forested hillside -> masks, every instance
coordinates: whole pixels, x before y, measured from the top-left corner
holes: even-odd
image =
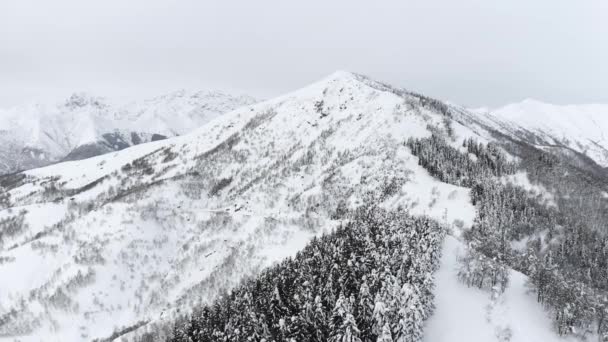
[[[472,229],[464,231],[463,238],[468,244],[468,254],[462,258],[462,267],[458,274],[467,285],[503,291],[508,285],[507,268],[513,268],[527,275],[539,302],[551,310],[557,332],[561,335],[574,334],[582,337],[590,333],[608,337],[606,321],[608,291],[608,244],[606,218],[608,203],[601,195],[603,180],[573,166],[555,156],[532,147],[520,148],[520,163],[505,162],[504,153],[491,144],[486,147],[468,140],[463,143],[467,152],[474,155],[476,162],[471,162],[471,157],[453,148],[440,138],[429,139],[411,140],[412,152],[420,158],[420,163],[433,174],[447,182],[460,184],[464,183],[471,188],[471,199],[477,210],[477,217]],[[557,203],[549,203],[540,196],[532,196],[524,188],[502,181],[499,177],[515,172],[517,168],[527,170],[533,182],[544,185],[557,196]]]
[[[429,216],[447,226],[470,227],[475,214],[467,189],[436,180],[423,169],[404,143],[409,137],[430,137],[429,128],[446,131],[446,106],[386,86],[357,75],[339,72],[302,90],[224,115],[189,135],[141,145],[94,158],[60,164],[0,178],[4,210],[0,210],[0,219],[6,220],[8,234],[2,235],[0,272],[14,281],[0,283],[0,339],[18,337],[24,341],[37,341],[38,336],[49,336],[50,340],[86,340],[127,339],[171,327],[175,318],[204,304],[287,257],[294,256],[314,237],[330,232],[341,223],[343,214],[369,202],[390,211],[401,206],[413,216]]]
[[[535,316],[544,342],[604,337],[606,329],[607,181],[591,159],[568,159],[498,131],[462,108],[346,72],[338,72],[304,89],[226,114],[188,135],[131,147],[119,152],[0,177],[0,274],[11,281],[0,282],[0,340],[40,341],[41,336],[50,341],[336,341],[429,342],[425,328],[433,312],[454,312],[457,301],[444,297],[438,303],[434,272],[442,274],[441,288],[454,287],[450,280],[479,294],[472,308],[519,308],[509,322],[495,328],[487,317],[475,322],[488,326],[490,340],[526,342],[526,331],[516,330],[527,317],[525,307],[547,310]],[[450,269],[438,269],[442,245],[451,251],[441,259]],[[516,285],[517,299],[507,296]],[[523,293],[526,282],[534,295]],[[471,342],[488,342],[484,339],[467,339]]]
[[[513,145],[501,147],[498,143],[482,144],[471,138],[463,140],[461,149],[455,148],[447,140],[451,138],[438,132],[428,138],[408,139],[407,145],[423,167],[442,181],[471,188],[471,200],[477,209],[477,217],[473,226],[461,234],[468,247],[460,258],[459,279],[466,285],[489,290],[499,296],[509,285],[509,269],[518,270],[529,277],[529,285],[536,294],[537,301],[551,311],[556,332],[560,335],[585,336],[589,334],[606,335],[607,294],[606,289],[608,247],[605,228],[595,230],[604,222],[601,213],[584,219],[573,212],[591,206],[607,206],[601,197],[584,197],[570,189],[601,192],[601,180],[546,152],[530,147],[515,161],[510,161],[505,150],[513,151]],[[330,252],[320,252],[316,239],[292,260],[286,261],[243,285],[214,304],[197,309],[193,315],[177,322],[170,341],[272,341],[420,341],[424,334],[411,327],[421,327],[420,318],[427,318],[433,302],[415,315],[397,315],[398,319],[381,321],[378,316],[387,302],[380,294],[386,283],[379,281],[368,283],[369,279],[378,279],[377,269],[385,269],[385,263],[396,265],[400,273],[404,267],[412,269],[412,260],[425,257],[424,249],[412,248],[411,243],[418,244],[415,224],[394,224],[389,215],[376,215],[376,225],[396,229],[389,234],[405,235],[410,245],[408,257],[404,258],[381,244],[369,249],[362,248],[364,261],[359,262],[349,243]],[[547,200],[546,194],[534,193],[509,181],[510,177],[523,170],[532,173],[532,182],[554,190],[559,199]],[[361,229],[363,221],[360,210],[352,221],[331,236],[339,237],[345,235],[364,240],[379,233]],[[311,257],[347,253],[341,263],[332,260],[307,262]],[[397,277],[401,294],[410,293],[410,281]],[[369,254],[385,262],[370,261],[373,277],[365,272]],[[397,300],[398,307],[411,308],[419,305]],[[362,306],[369,294],[375,298],[374,305]],[[379,279],[393,279],[394,275],[381,273]],[[280,296],[283,285],[291,291]],[[425,267],[424,271],[431,275],[434,267]],[[352,270],[363,273],[353,277]],[[313,272],[316,270],[332,270],[328,272]],[[506,330],[503,337],[512,334]],[[321,244],[330,237],[320,239]],[[399,308],[387,311],[400,312]],[[332,285],[337,288],[328,292]]]
[[[401,210],[387,212],[371,205],[356,210],[345,225],[328,234],[313,240],[298,254],[265,271],[254,279],[248,281],[213,304],[196,310],[190,318],[177,322],[170,341],[178,342],[203,341],[389,341],[394,337],[396,341],[421,341],[424,321],[433,313],[433,274],[437,267],[444,230],[429,218],[412,218]]]

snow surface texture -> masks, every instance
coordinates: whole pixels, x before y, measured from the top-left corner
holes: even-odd
[[[345,72],[338,72],[317,83],[279,98],[229,112],[187,135],[146,144],[84,160],[61,163],[1,179],[10,192],[9,209],[0,210],[0,219],[12,218],[16,223],[0,242],[0,318],[0,340],[41,341],[78,341],[109,337],[113,332],[143,324],[123,338],[143,333],[156,322],[167,321],[196,304],[209,302],[244,278],[296,252],[313,237],[341,224],[332,214],[341,206],[356,207],[370,196],[385,207],[405,206],[415,215],[428,215],[453,227],[455,232],[472,225],[475,215],[468,189],[439,182],[423,169],[404,143],[409,138],[429,137],[432,131],[448,131],[444,109],[461,110],[455,107],[430,106],[424,98]],[[461,147],[464,139],[474,137],[481,141],[491,140],[491,134],[479,127],[467,127],[452,121],[452,146]],[[444,317],[463,304],[440,299],[438,317]],[[519,297],[506,295],[506,306]],[[440,275],[439,292],[445,285],[445,277]],[[456,334],[451,340],[467,341]],[[553,336],[549,327],[543,326],[547,335]],[[455,257],[448,249],[444,257]]]
[[[103,142],[104,146],[95,148],[89,155],[99,154],[154,140],[154,135],[168,137],[185,134],[201,126],[222,114],[242,106],[254,103],[254,99],[244,96],[234,96],[218,92],[188,92],[183,90],[155,98],[122,106],[114,105],[104,99],[81,93],[73,94],[66,102],[54,105],[34,104],[0,110],[0,174],[46,165],[64,158],[71,152],[80,147]]]
[[[407,206],[413,213],[432,216],[447,223],[466,227],[471,225],[475,214],[467,189],[438,182],[422,169],[404,144],[407,137],[429,137],[428,125],[443,129],[443,116],[419,105],[417,98],[389,91],[370,81],[341,71],[318,83],[280,98],[228,113],[190,134],[171,139],[135,146],[128,149],[85,160],[62,163],[25,172],[26,178],[15,182],[11,191],[11,212],[4,210],[0,215],[17,216],[23,209],[25,225],[2,241],[0,272],[4,278],[16,280],[0,283],[0,314],[10,317],[0,329],[0,336],[24,335],[21,340],[74,341],[108,337],[116,330],[131,326],[140,321],[153,321],[170,317],[177,307],[184,308],[213,299],[216,294],[237,284],[239,280],[301,249],[309,239],[339,224],[329,216],[340,203],[353,207],[362,203],[365,196],[380,196],[384,206]]]
[[[608,168],[608,105],[599,104],[579,105],[569,105],[561,106],[528,99],[520,103],[512,104],[489,112],[485,109],[477,110],[483,120],[500,131],[538,146],[551,147],[564,147],[583,154],[592,159],[602,167]]]
[[[545,342],[572,341],[578,341],[572,337],[564,338],[558,336],[552,329],[552,323],[546,312],[536,302],[534,294],[529,294],[526,285],[526,277],[519,272],[511,271],[509,285],[505,293],[493,298],[490,292],[468,287],[459,281],[457,277],[457,270],[458,266],[457,257],[464,246],[455,238],[448,236],[445,241],[440,268],[436,275],[436,281],[435,298],[436,310],[425,326],[424,342],[451,342],[455,341],[478,342],[522,342],[541,341]]]

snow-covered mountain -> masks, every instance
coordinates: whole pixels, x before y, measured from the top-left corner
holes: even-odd
[[[74,94],[64,102],[57,104],[32,104],[0,110],[0,174],[41,166],[62,160],[76,160],[126,148],[138,144],[183,134],[203,125],[221,114],[242,106],[254,103],[254,99],[244,96],[234,96],[219,92],[188,92],[183,90],[163,96],[126,105],[113,105],[110,101],[83,93]]]
[[[536,100],[527,99],[519,103],[512,104],[493,110],[482,109],[476,111],[486,123],[496,129],[513,137],[524,140],[539,147],[549,150],[553,150],[557,153],[566,154],[579,153],[591,159],[604,168],[608,168],[608,105],[597,104],[581,105],[556,105],[544,103]]]
[[[404,207],[413,215],[430,217],[450,227],[453,237],[448,240],[437,283],[437,289],[450,289],[455,296],[438,296],[436,317],[448,320],[468,317],[485,327],[473,342],[508,336],[511,341],[528,341],[530,336],[542,337],[543,341],[562,341],[552,329],[550,319],[524,288],[526,277],[517,272],[513,287],[501,300],[457,282],[455,251],[464,246],[456,239],[476,222],[477,211],[468,188],[442,182],[427,171],[406,143],[411,138],[428,138],[435,134],[445,135],[450,147],[467,155],[464,144],[470,137],[481,143],[494,141],[493,133],[475,113],[347,72],[338,72],[310,86],[278,98],[230,111],[188,134],[82,160],[65,162],[0,178],[0,284],[0,340],[55,341],[118,340],[141,336],[201,303],[208,303],[243,280],[302,249],[313,238],[331,230],[342,222],[336,212],[355,207],[371,199],[384,208]],[[164,112],[163,105],[152,104],[144,109],[116,112],[116,119],[146,122]],[[501,180],[525,187],[533,198],[552,198],[549,189],[531,185],[525,171]],[[427,342],[462,340],[475,335],[445,335],[434,329]],[[462,309],[463,298],[472,299],[471,308],[485,308],[492,303],[492,322],[484,319],[486,313]],[[157,125],[158,133],[182,133],[183,126]],[[521,329],[530,325],[525,311],[534,307],[534,332]],[[104,112],[105,105],[85,100],[84,107]],[[190,106],[180,102],[167,108],[181,112]],[[438,330],[443,324],[431,319],[429,325]],[[51,139],[49,147],[62,144]]]

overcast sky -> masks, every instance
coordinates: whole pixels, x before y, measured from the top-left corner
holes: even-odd
[[[127,98],[155,95],[172,90],[217,88],[267,98],[302,87],[336,70],[349,70],[432,96],[469,106],[497,106],[530,98],[556,103],[608,103],[608,0],[393,0],[389,1],[327,0],[277,1],[181,0],[0,0],[0,106],[9,106],[37,98],[65,96],[74,91],[89,91],[101,96]]]

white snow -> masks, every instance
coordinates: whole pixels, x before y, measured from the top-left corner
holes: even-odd
[[[512,175],[502,176],[500,180],[503,184],[511,184],[522,188],[528,191],[531,197],[537,197],[543,203],[548,206],[556,207],[555,196],[541,184],[532,184],[529,178],[527,173],[523,171],[520,171]]]
[[[518,103],[512,104],[486,112],[474,111],[487,124],[515,137],[524,138],[525,132],[533,133],[540,139],[545,140],[536,142],[541,146],[550,145],[559,145],[567,147],[588,156],[601,166],[608,167],[608,105],[602,104],[570,105],[556,105],[545,103],[536,100],[528,99]]]
[[[408,169],[412,171],[410,180],[403,185],[402,190],[403,195],[398,197],[396,202],[409,208],[411,213],[415,215],[424,215],[429,216],[449,226],[455,225],[455,233],[458,234],[462,228],[470,228],[473,224],[476,214],[476,208],[471,204],[470,193],[470,189],[457,186],[441,182],[432,177],[427,171],[417,164],[417,158],[413,157],[401,157],[408,161]]]
[[[427,127],[444,125],[443,115],[416,105],[416,99],[389,91],[356,75],[338,72],[313,85],[269,101],[238,109],[218,117],[191,133],[80,161],[62,163],[25,172],[24,184],[10,191],[13,206],[29,208],[27,231],[10,238],[21,244],[13,250],[0,249],[0,256],[15,259],[0,265],[0,275],[16,282],[0,282],[0,315],[14,307],[36,323],[19,338],[24,341],[77,341],[108,337],[116,328],[128,327],[142,320],[158,321],[170,318],[177,309],[188,311],[195,303],[212,301],[219,292],[235,286],[241,279],[255,274],[261,269],[297,252],[313,237],[333,228],[338,222],[330,218],[329,214],[340,199],[351,206],[359,205],[369,193],[376,193],[396,178],[401,184],[384,198],[382,205],[387,207],[406,206],[414,215],[427,215],[459,228],[471,226],[475,216],[468,189],[439,182],[421,167],[404,143],[410,137],[428,137],[431,133]],[[73,287],[70,304],[79,308],[67,310],[54,306],[51,295],[74,280],[78,272],[95,275],[92,281]],[[98,180],[104,180],[77,195],[56,199],[45,197],[44,186],[50,180],[65,189],[75,190]],[[128,173],[122,167],[144,156],[152,172]],[[28,243],[28,238],[69,215],[75,215],[64,226]],[[458,139],[476,135],[478,131],[455,125]],[[211,195],[210,190],[220,179],[233,179],[219,192]],[[131,191],[132,195],[114,199],[110,194],[124,194]],[[144,111],[143,117],[156,117],[156,111]],[[101,205],[90,211],[86,209],[90,201]],[[175,154],[174,158],[165,159],[167,150]],[[38,297],[30,297],[30,289],[37,293]],[[438,317],[445,317],[439,306]]]
[[[489,292],[475,288],[470,288],[458,281],[457,274],[458,265],[457,256],[463,246],[456,238],[449,236],[445,239],[440,268],[436,275],[436,283],[435,296],[436,310],[425,326],[424,342],[452,342],[456,341],[477,342],[489,342],[493,341],[502,342],[529,342],[536,341],[551,342],[578,341],[572,337],[562,338],[553,331],[552,324],[547,312],[535,301],[534,295],[529,293],[526,284],[526,277],[519,272],[511,271],[509,285],[506,292],[494,300]]]
[[[14,163],[13,168],[20,169],[28,165],[27,161],[19,161],[21,151],[25,148],[30,149],[30,158],[34,160],[33,165],[40,165],[60,160],[77,147],[102,140],[103,135],[109,133],[118,133],[126,143],[131,144],[131,132],[139,133],[143,143],[149,141],[153,133],[169,137],[188,133],[223,114],[239,107],[255,103],[255,99],[245,96],[235,96],[217,91],[200,91],[196,92],[182,90],[147,100],[133,102],[126,105],[116,105],[105,99],[82,93],[73,94],[67,101],[55,104],[29,104],[0,110],[0,165]],[[5,171],[0,167],[0,173],[15,171],[7,166]]]

